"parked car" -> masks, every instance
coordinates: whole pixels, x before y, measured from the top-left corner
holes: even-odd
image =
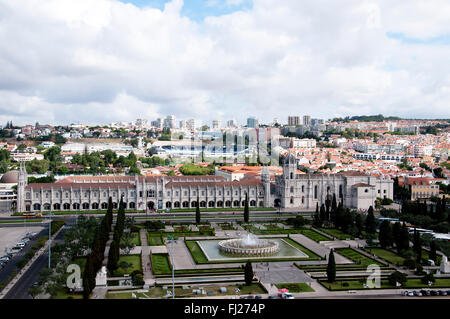
[[[408,296],[408,293],[410,292],[406,291],[402,291],[401,295],[404,296]]]
[[[23,243],[27,243],[31,240],[30,239],[26,237],[22,239],[21,242]]]
[[[250,295],[246,298],[249,299],[255,299],[255,297],[256,296]]]
[[[270,299],[275,299],[278,297],[276,296],[271,295],[267,298]]]
[[[447,295],[446,291],[442,290],[438,291],[439,295],[442,296],[447,296]]]
[[[282,293],[281,296],[282,299],[295,299],[293,295],[291,293],[285,292],[286,293]]]
[[[256,294],[255,299],[263,299],[262,296],[258,295],[257,296]]]
[[[435,290],[431,290],[430,294],[431,292],[431,296],[438,296],[439,295],[437,291]]]
[[[414,292],[414,296],[420,296],[418,297],[422,296],[422,293],[420,291],[414,291],[413,294]]]
[[[14,246],[17,247],[24,248],[26,246],[25,243],[21,242],[18,243]]]
[[[414,292],[413,291],[409,291],[411,292],[408,292],[408,296],[414,296]]]

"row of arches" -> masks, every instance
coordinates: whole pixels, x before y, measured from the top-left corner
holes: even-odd
[[[32,207],[33,211],[50,210],[58,211],[61,210],[97,210],[101,209],[104,210],[108,208],[108,202],[98,203],[89,203],[85,202],[83,203],[62,203],[64,204],[54,203],[52,206],[49,202],[42,205],[38,203],[33,204]],[[245,207],[245,201],[234,200],[234,201],[229,200],[225,201],[200,201],[199,204],[201,208],[220,208]],[[172,208],[176,209],[187,208],[197,208],[197,201],[182,201],[184,202],[176,201],[174,202],[168,201],[164,203],[164,208]],[[264,202],[260,201],[258,204],[256,200],[249,200],[249,207],[264,207]],[[136,202],[125,203],[125,209],[136,209]],[[148,209],[152,210],[156,208],[155,202],[151,201],[147,203]],[[118,209],[118,203],[113,201],[113,209]],[[30,205],[27,205],[25,210],[30,211]]]
[[[81,204],[79,203],[66,203],[62,204],[58,203],[54,203],[53,205],[46,203],[42,205],[38,203],[33,204],[32,207],[34,211],[49,210],[56,210],[54,211],[63,210],[96,210],[101,209],[103,210],[108,208],[108,203],[104,202],[100,204],[98,203],[93,203],[91,204],[86,202]],[[129,203],[125,203],[125,209],[134,209],[137,207],[134,201]],[[113,209],[118,209],[118,203],[113,201]],[[29,211],[30,209],[30,205],[27,205],[26,210]]]
[[[200,201],[198,205],[202,208],[220,208],[227,207],[229,208],[234,207],[245,207],[245,201],[234,200],[236,201],[226,200],[228,201],[216,201],[218,202],[212,201]],[[176,209],[187,208],[197,208],[197,201],[191,201],[193,202],[185,201],[182,202],[178,201],[172,202],[168,201],[164,203],[165,208],[172,208]],[[146,204],[149,209],[155,209],[155,203],[151,201]],[[249,207],[256,207],[257,203],[256,200],[249,200]],[[263,207],[264,205],[263,201],[260,201],[258,204],[259,207]]]

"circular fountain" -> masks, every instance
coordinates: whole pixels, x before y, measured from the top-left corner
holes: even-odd
[[[218,244],[221,252],[228,255],[249,256],[270,256],[275,254],[279,251],[279,247],[278,243],[270,240],[261,239],[251,234],[248,234],[240,238],[238,238],[220,241]]]

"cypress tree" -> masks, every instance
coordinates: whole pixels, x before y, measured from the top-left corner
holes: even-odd
[[[364,227],[363,222],[362,215],[358,213],[357,213],[355,217],[355,225],[358,232],[357,234],[359,238],[362,234],[362,231]]]
[[[336,266],[333,249],[331,249],[328,260],[327,271],[327,279],[329,283],[331,283],[335,281],[336,277]]]
[[[107,212],[106,214],[107,218],[108,230],[109,233],[112,229],[113,215],[113,208],[112,197],[109,197],[108,204]]]
[[[321,226],[319,212],[319,207],[317,202],[316,204],[316,208],[314,216],[314,224],[316,227],[320,227]]]
[[[320,209],[319,217],[320,221],[321,226],[326,219],[326,213],[325,206],[323,203],[320,208]]]
[[[417,263],[420,263],[422,258],[422,245],[420,235],[420,234],[415,228],[414,232],[413,243],[413,249],[416,255],[416,259]]]
[[[368,214],[367,215],[365,229],[367,234],[375,234],[376,230],[376,221],[374,215],[373,208],[371,205],[368,210]]]
[[[382,248],[386,248],[392,246],[393,240],[393,238],[392,229],[389,221],[385,220],[381,223],[379,233],[379,241],[380,245]]]
[[[402,251],[408,250],[409,248],[409,234],[405,223],[403,223],[402,228],[401,226],[399,245],[400,244],[399,250]]]
[[[196,213],[196,224],[200,224],[201,219],[200,208],[199,201],[199,197],[197,198]]]
[[[430,245],[430,249],[429,258],[435,262],[436,262],[437,259],[436,244],[434,240],[432,241],[431,241]]]
[[[252,282],[254,276],[254,273],[252,267],[252,263],[251,265],[250,261],[247,261],[247,262],[244,269],[245,284],[248,286],[249,286],[253,283]]]
[[[397,248],[397,252],[400,252],[401,243],[400,238],[401,240],[401,226],[400,222],[396,222],[393,227],[393,234],[394,242]]]
[[[118,265],[117,265],[120,255],[120,246],[114,239],[111,243],[109,252],[108,259],[107,267],[110,273],[111,273],[118,268]]]
[[[335,193],[333,193],[333,196],[331,206],[331,211],[330,216],[331,222],[335,224],[336,220],[337,208],[337,202]]]
[[[249,213],[248,198],[248,194],[246,193],[245,201],[244,212],[244,222],[248,223],[249,221]]]
[[[93,260],[91,255],[88,255],[83,275],[83,298],[85,299],[89,299],[89,297],[96,284],[95,281],[96,273],[94,269],[94,265]]]

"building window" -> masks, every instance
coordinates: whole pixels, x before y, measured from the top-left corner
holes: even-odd
[[[290,179],[293,179],[293,173],[291,171],[290,175]]]
[[[290,188],[290,192],[293,193],[294,193],[294,188],[292,185]]]
[[[301,191],[304,192],[304,185],[302,185]]]
[[[314,187],[314,199],[317,199],[318,197],[318,187],[316,184]]]
[[[293,204],[294,203],[294,199],[292,196],[290,199],[290,204]]]
[[[367,189],[365,189],[365,193],[368,193],[369,190]]]

